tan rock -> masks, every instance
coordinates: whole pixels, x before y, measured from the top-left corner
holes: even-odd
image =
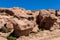
[[[46,10],[26,10],[22,8],[0,8],[0,33],[1,35],[0,36],[8,37],[8,36],[12,34],[10,33],[15,33],[12,35],[20,36],[25,35],[29,35],[30,33],[30,32],[34,31],[32,32],[37,32],[38,28],[52,29],[54,29],[58,28],[56,29],[60,28],[60,20],[59,22],[60,18],[59,15],[60,17],[60,11],[56,10],[50,10],[52,9]],[[11,29],[11,31],[9,30],[6,29]],[[58,15],[58,16],[57,17],[57,15]],[[56,23],[56,24],[55,25],[55,23]],[[8,31],[10,32],[7,32]]]
[[[0,40],[8,40],[6,38],[2,37],[0,37]]]
[[[54,14],[56,13],[55,10],[51,9],[47,10],[52,14],[56,15]]]
[[[38,32],[39,28],[38,29],[38,25],[35,25],[35,26],[32,31],[33,32]]]
[[[14,26],[14,31],[15,35],[20,36],[23,35],[28,35],[32,30],[34,26],[33,22],[26,20],[28,19],[22,20],[20,20],[14,19],[14,21],[10,20],[13,24]],[[17,34],[18,34],[19,35],[17,35]]]
[[[1,26],[0,31],[0,36],[8,37],[13,31],[13,24],[7,20],[11,17],[3,16],[0,15],[0,25],[1,23],[0,28]]]

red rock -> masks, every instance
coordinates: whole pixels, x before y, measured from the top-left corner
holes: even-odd
[[[40,10],[40,13],[38,17],[39,21],[40,19],[39,23],[40,27],[38,28],[42,28],[49,29],[53,26],[54,22],[56,22],[57,18],[56,20],[55,15],[51,16],[53,14],[51,14],[47,11],[46,10],[42,10],[41,12]],[[37,21],[38,21],[38,20],[37,19]]]

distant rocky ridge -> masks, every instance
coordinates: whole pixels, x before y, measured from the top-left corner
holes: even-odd
[[[37,11],[31,10],[26,10],[22,8],[0,8],[0,38],[3,38],[2,40],[4,40],[4,39],[5,38],[9,37],[10,36],[16,37],[25,36],[23,35],[27,36],[32,32],[37,32],[41,29],[42,30],[48,30],[52,31],[58,29],[60,29],[60,10],[35,10]],[[6,40],[8,39],[5,39]]]

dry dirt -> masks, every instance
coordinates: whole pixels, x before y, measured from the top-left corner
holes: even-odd
[[[56,29],[58,30],[50,31],[46,30],[38,32],[39,33],[32,33],[28,36],[22,36],[16,40],[60,40],[60,29]]]

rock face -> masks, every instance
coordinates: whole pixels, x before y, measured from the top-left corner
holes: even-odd
[[[57,17],[49,12],[50,11],[45,10],[41,10],[37,18],[39,20],[37,20],[39,25],[39,29],[40,28],[50,29],[56,21],[57,19]]]
[[[35,10],[37,11],[33,10],[26,10],[22,8],[0,8],[0,32],[1,36],[0,34],[1,38],[3,35],[5,37],[12,36],[16,37],[17,35],[17,37],[25,35],[28,35],[32,32],[38,32],[39,29],[43,29],[52,30],[59,29],[60,27],[60,11],[58,10],[49,10],[51,9],[47,10]]]
[[[9,15],[9,17],[7,16],[0,16],[0,33],[1,35],[0,36],[8,37],[13,31],[13,24],[7,20],[11,18]]]
[[[14,23],[13,22],[14,28],[14,33],[16,36],[28,35],[32,30],[34,26],[34,23],[25,19],[26,20],[15,20],[16,24]],[[17,35],[17,34],[18,34],[19,35]]]

